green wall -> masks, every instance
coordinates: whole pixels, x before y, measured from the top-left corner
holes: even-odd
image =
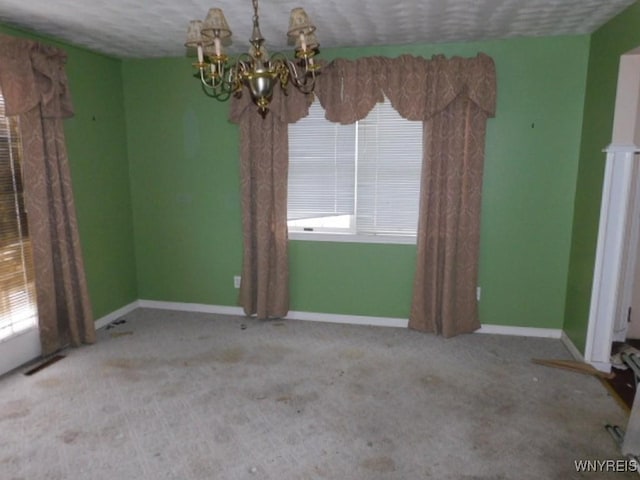
[[[239,197],[238,132],[226,119],[228,104],[219,104],[205,96],[192,76],[190,62],[186,59],[164,59],[160,60],[132,60],[123,62],[123,70],[136,245],[139,297],[145,299],[227,305],[235,305],[237,292],[233,287],[232,276],[239,274],[241,262],[241,218]]]
[[[496,118],[489,121],[483,200],[480,271],[481,294],[480,311],[482,323],[535,327],[562,328],[572,222],[589,45],[589,36],[577,36],[415,46],[323,50],[323,58],[352,58],[371,55],[397,56],[404,53],[426,56],[437,54],[472,56],[481,50],[495,58],[498,76],[498,106]],[[132,192],[139,298],[169,301],[227,305],[236,305],[237,291],[233,289],[232,277],[241,271],[241,221],[239,199],[238,130],[227,121],[228,106],[206,97],[191,74],[189,59],[172,59],[123,61],[123,81]],[[291,310],[407,318],[409,313],[415,256],[415,246],[291,241]]]
[[[570,262],[568,279],[564,329],[575,345],[583,351],[585,345],[594,268],[605,157],[602,151],[611,141],[619,60],[621,55],[640,45],[640,3],[637,2],[598,30],[591,37],[584,120],[577,181]]]
[[[67,72],[76,115],[64,123],[81,240],[89,289],[95,319],[99,318],[133,301],[138,298],[130,195],[123,93],[120,61],[105,56],[5,27],[0,27],[0,31],[6,34],[27,37],[58,46],[68,53]]]

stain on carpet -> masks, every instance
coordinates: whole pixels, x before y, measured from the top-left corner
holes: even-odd
[[[109,335],[113,338],[117,338],[130,335],[133,335],[134,332],[132,331],[124,331],[120,332],[114,332]]]
[[[131,369],[136,368],[136,364],[137,362],[132,359],[122,358],[112,358],[114,359],[109,359],[105,361],[105,366],[121,369]]]
[[[383,473],[387,473],[394,472],[396,469],[395,462],[390,457],[386,456],[377,456],[366,459],[362,461],[361,466],[366,469],[374,472]]]
[[[367,391],[366,387],[362,384],[357,382],[353,382],[349,383],[348,388],[350,393],[356,395],[365,395]]]
[[[105,361],[105,366],[115,370],[114,375],[125,380],[130,381],[137,382],[141,380],[140,375],[137,370],[140,370],[145,362],[138,360],[123,358],[113,358]]]
[[[420,383],[424,386],[432,387],[441,385],[446,382],[439,376],[434,374],[428,374],[430,375],[425,375],[420,378]]]
[[[25,400],[17,400],[9,402],[3,406],[0,406],[0,421],[7,420],[13,420],[26,417],[32,412],[29,407],[25,405]]]
[[[272,365],[277,364],[283,361],[286,355],[287,355],[295,351],[291,348],[279,345],[269,344],[262,345],[252,353],[251,357],[247,359],[250,363],[260,365]]]
[[[102,407],[101,410],[103,413],[108,414],[110,415],[115,414],[121,411],[121,407],[117,405],[113,405],[109,404]]]
[[[313,391],[308,393],[302,394],[296,394],[292,393],[281,395],[276,398],[276,402],[284,404],[289,406],[296,411],[297,414],[303,413],[304,410],[309,403],[319,400],[319,394]]]
[[[340,357],[351,360],[358,359],[364,357],[365,353],[363,350],[356,348],[345,348],[347,349],[343,349],[340,353]]]
[[[238,363],[242,361],[245,355],[245,350],[241,347],[232,347],[223,350],[213,357],[218,361],[224,363],[230,363],[228,364]]]
[[[74,430],[66,430],[60,437],[62,441],[66,444],[74,444],[77,439],[80,436],[81,432]]]
[[[63,380],[57,377],[52,377],[50,378],[42,379],[35,382],[37,386],[45,388],[55,388],[61,386],[63,382]]]

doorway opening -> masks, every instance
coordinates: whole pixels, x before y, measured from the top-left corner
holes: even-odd
[[[25,205],[22,168],[22,150],[19,121],[17,117],[6,117],[4,99],[0,94],[0,375],[40,355],[40,348],[33,262],[33,258]]]
[[[594,275],[585,353],[585,360],[601,370],[607,371],[611,369],[612,346],[614,342],[625,342],[631,324],[639,323],[636,330],[640,333],[640,245],[640,133],[640,47],[621,56],[616,97],[612,142],[606,149],[606,161]],[[633,295],[637,283],[638,293]],[[634,312],[633,301],[638,304]]]

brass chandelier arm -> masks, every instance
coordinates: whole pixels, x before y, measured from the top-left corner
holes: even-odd
[[[312,93],[315,87],[316,75],[316,68],[306,68],[302,75],[299,74],[298,69],[294,62],[290,60],[287,60],[287,65],[290,75],[292,82],[302,93],[307,94]]]
[[[200,79],[204,90],[207,95],[220,101],[225,101],[234,93],[243,87],[240,82],[235,68],[227,70],[225,65],[213,62],[206,64],[199,69]]]
[[[316,78],[316,71],[320,69],[316,63],[315,65],[311,59],[313,52],[305,52],[311,54],[308,56],[300,57],[297,62],[288,58],[282,52],[277,52],[271,55],[270,63],[277,72],[277,76],[280,80],[281,86],[286,94],[286,88],[290,82],[304,94],[309,94],[314,90]],[[300,73],[301,67],[303,71]]]

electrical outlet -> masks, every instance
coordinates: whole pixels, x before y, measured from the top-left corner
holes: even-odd
[[[234,283],[234,288],[238,289],[239,287],[240,289],[241,280],[241,276],[235,276],[233,277]]]
[[[480,301],[481,295],[481,287],[478,286],[476,289],[476,293],[477,301]]]

